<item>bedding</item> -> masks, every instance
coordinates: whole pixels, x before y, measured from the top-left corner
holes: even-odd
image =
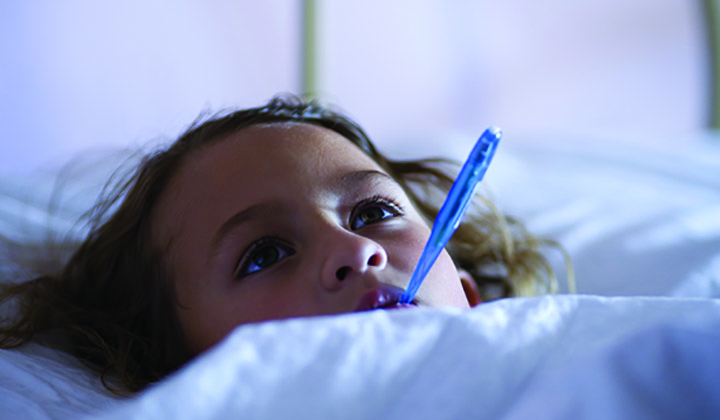
[[[577,296],[507,299],[485,304],[468,311],[431,309],[400,311],[376,311],[338,316],[288,320],[238,327],[229,337],[178,372],[134,398],[121,401],[98,389],[96,381],[67,360],[54,360],[42,372],[21,364],[28,351],[3,352],[0,386],[0,402],[8,418],[80,418],[83,413],[90,418],[113,419],[341,418],[348,419],[404,418],[571,419],[706,419],[720,417],[720,301],[712,299]]]
[[[502,208],[526,221],[532,232],[544,233],[558,240],[572,256],[580,293],[613,296],[669,296],[720,297],[720,200],[720,136],[708,134],[675,138],[621,139],[615,135],[537,137],[527,141],[506,142],[507,150],[498,150],[494,175],[489,173],[488,182]],[[562,271],[561,259],[556,258],[556,267]]]
[[[224,341],[163,382],[128,400],[105,391],[97,377],[73,358],[33,343],[16,350],[0,350],[0,417],[29,419],[124,418],[468,418],[517,419],[525,418],[620,419],[720,418],[720,242],[720,143],[716,138],[692,137],[684,140],[682,149],[672,142],[630,144],[589,138],[517,139],[505,136],[482,187],[493,195],[502,209],[526,221],[531,231],[552,236],[564,245],[574,261],[579,295],[500,300],[465,312],[433,309],[367,313],[274,322],[240,327]],[[82,228],[73,225],[75,218],[92,204],[106,165],[74,173],[56,210],[46,209],[55,177],[51,172],[30,177],[0,179],[0,234],[6,237],[38,239]],[[449,137],[444,154],[461,160],[470,148],[469,136]],[[419,144],[412,152],[425,156],[433,153],[435,146]],[[11,270],[5,253],[0,256],[0,274]],[[561,274],[564,269],[560,255],[548,256]]]

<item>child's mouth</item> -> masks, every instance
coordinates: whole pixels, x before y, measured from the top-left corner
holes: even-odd
[[[368,292],[364,294],[355,310],[356,311],[365,311],[379,309],[403,309],[417,307],[417,305],[413,302],[409,304],[403,304],[399,303],[400,298],[405,290],[393,286],[383,285],[379,288]]]
[[[396,304],[389,306],[381,308],[381,309],[390,310],[401,309],[410,308],[414,308],[418,306],[414,304],[397,303]]]

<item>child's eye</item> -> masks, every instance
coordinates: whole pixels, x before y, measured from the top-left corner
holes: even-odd
[[[356,230],[368,225],[380,222],[386,219],[402,215],[402,211],[399,206],[392,200],[376,196],[359,203],[354,210],[350,220],[350,226],[352,230]]]
[[[292,255],[295,254],[295,250],[283,242],[276,238],[264,238],[251,245],[244,255],[239,264],[236,273],[236,277],[244,277],[267,268]]]

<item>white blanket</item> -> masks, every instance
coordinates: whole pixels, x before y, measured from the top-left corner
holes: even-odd
[[[65,361],[47,365],[42,373],[22,364],[23,352],[3,352],[0,380],[0,404],[9,418],[75,418],[84,413],[92,418],[115,419],[339,418],[346,419],[409,418],[429,419],[454,418],[521,419],[687,419],[720,418],[720,300],[667,298],[605,298],[585,296],[558,296],[527,299],[509,299],[482,305],[470,311],[442,310],[378,311],[348,315],[280,321],[239,327],[223,342],[163,382],[129,400],[118,400],[97,389],[97,380],[76,365]]]

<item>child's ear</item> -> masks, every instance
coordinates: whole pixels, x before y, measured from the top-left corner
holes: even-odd
[[[462,269],[459,269],[458,272],[461,283],[467,299],[471,307],[478,306],[481,302],[479,290],[476,283],[468,272]]]

